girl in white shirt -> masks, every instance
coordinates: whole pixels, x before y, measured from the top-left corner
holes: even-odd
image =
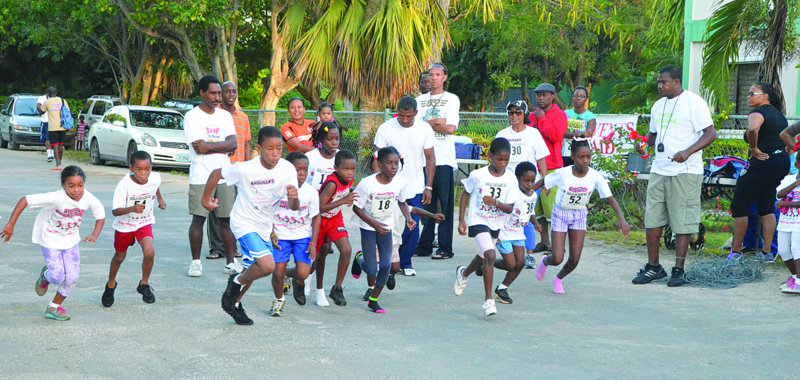
[[[778,241],[778,252],[787,267],[790,271],[792,275],[781,287],[781,291],[785,293],[800,293],[800,283],[798,283],[797,274],[800,267],[800,177],[789,173],[782,181],[777,188],[777,199],[779,199],[776,206],[780,213],[777,227]],[[800,154],[798,154],[795,159],[794,166],[800,168]]]
[[[61,321],[69,320],[71,316],[60,306],[76,285],[80,272],[80,256],[78,246],[80,242],[95,243],[104,224],[105,214],[104,207],[96,197],[84,189],[85,175],[81,168],[71,165],[61,171],[61,189],[55,192],[28,195],[20,199],[6,225],[0,234],[0,238],[7,242],[13,234],[15,225],[21,213],[28,206],[35,207],[43,207],[35,220],[32,241],[41,246],[46,264],[42,269],[35,285],[36,294],[44,297],[50,284],[60,284],[58,291],[46,310],[45,317]],[[79,231],[83,215],[90,209],[96,221],[92,234],[81,240]]]
[[[562,269],[553,279],[554,293],[559,294],[564,294],[562,280],[577,267],[584,243],[588,210],[587,206],[593,192],[596,188],[601,198],[606,198],[618,216],[618,225],[624,236],[628,236],[630,228],[616,201],[611,192],[607,182],[600,173],[589,167],[591,160],[591,150],[587,138],[580,138],[573,140],[570,149],[574,165],[559,169],[544,178],[544,186],[548,189],[558,187],[552,215],[552,228],[553,240],[552,253],[542,257],[536,270],[536,277],[540,282],[544,277],[548,266],[555,266],[561,264],[564,256],[567,235],[569,235],[570,247],[569,259]]]
[[[318,191],[327,177],[334,172],[334,162],[336,153],[339,151],[341,130],[337,123],[333,122],[322,122],[317,129],[312,131],[311,139],[314,145],[319,147],[308,152],[306,155],[309,161],[308,174],[306,181],[310,184]]]
[[[462,180],[464,187],[461,197],[459,213],[460,219],[458,230],[461,235],[468,235],[476,240],[478,247],[478,251],[469,266],[458,266],[454,292],[457,296],[463,294],[470,273],[482,270],[485,295],[483,309],[486,316],[497,314],[495,303],[492,297],[493,267],[495,260],[495,241],[498,237],[505,220],[505,213],[497,206],[503,203],[509,203],[510,196],[517,190],[517,180],[512,172],[506,170],[511,152],[511,146],[508,140],[501,137],[493,140],[490,146],[489,153],[490,164],[485,167],[472,171],[467,179]],[[469,204],[469,217],[468,223],[466,212]]]

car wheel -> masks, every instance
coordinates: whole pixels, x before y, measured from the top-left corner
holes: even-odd
[[[4,140],[4,139],[1,132],[0,133],[0,148],[7,148],[8,145],[8,141]]]
[[[126,164],[130,162],[130,159],[133,154],[138,151],[137,145],[134,141],[130,141],[128,145],[127,153],[126,158]]]
[[[19,145],[17,142],[13,133],[10,129],[9,131],[9,136],[8,149],[14,150],[18,150],[20,146]]]
[[[105,161],[100,158],[99,148],[99,145],[96,138],[91,141],[89,153],[90,159],[91,164],[96,165],[103,165]]]

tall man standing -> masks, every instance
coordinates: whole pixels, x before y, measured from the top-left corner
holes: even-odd
[[[236,150],[229,155],[229,159],[232,164],[238,162],[249,161],[251,157],[251,151],[250,140],[252,139],[250,125],[248,116],[240,109],[236,105],[238,97],[238,90],[236,85],[232,81],[227,81],[221,85],[222,93],[221,101],[219,108],[226,110],[232,115],[236,133],[237,145]],[[208,222],[207,233],[209,240],[209,255],[206,259],[216,259],[225,257],[224,243],[221,234],[221,227],[215,212],[211,212],[208,217]]]
[[[190,161],[188,209],[193,218],[189,230],[189,237],[192,260],[187,274],[191,277],[198,277],[202,275],[202,263],[200,258],[203,236],[203,225],[210,212],[202,206],[202,197],[207,179],[212,171],[230,163],[227,155],[237,148],[237,138],[231,113],[219,108],[221,93],[221,88],[218,78],[208,75],[200,79],[199,86],[203,103],[186,113],[184,120],[184,129],[187,143],[190,147]],[[242,267],[234,261],[235,239],[230,228],[229,219],[235,196],[235,190],[221,180],[211,196],[219,201],[219,207],[213,211],[219,219],[222,238],[224,244],[227,263],[225,267],[225,274],[241,273]]]
[[[676,263],[667,286],[673,287],[685,284],[684,267],[690,235],[698,232],[700,220],[701,190],[703,175],[702,149],[711,144],[716,138],[716,134],[708,105],[701,97],[682,88],[682,72],[680,68],[670,65],[660,69],[657,79],[659,93],[662,97],[652,106],[648,142],[649,147],[655,146],[655,157],[652,164],[646,198],[645,221],[648,261],[637,277],[631,281],[635,284],[644,284],[666,276],[666,272],[659,263],[659,244],[663,227],[669,225],[676,237]],[[641,148],[637,148],[640,154],[646,153]]]
[[[445,216],[445,220],[438,224],[438,241],[439,247],[432,259],[447,259],[453,257],[452,241],[453,237],[454,187],[453,171],[457,168],[455,150],[454,135],[459,122],[460,99],[456,95],[444,90],[444,84],[448,77],[446,67],[438,62],[429,67],[429,74],[431,90],[416,98],[419,110],[418,117],[429,124],[435,133],[435,140],[434,151],[436,159],[436,167],[432,185],[429,189],[432,193],[431,203],[424,208],[435,215],[438,211],[436,207],[441,207],[441,211]],[[436,222],[431,219],[426,219],[414,254],[418,256],[431,256]]]

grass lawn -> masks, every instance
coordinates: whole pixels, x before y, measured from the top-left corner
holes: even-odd
[[[632,230],[628,238],[624,238],[620,231],[588,231],[587,234],[588,237],[600,240],[610,244],[618,244],[626,246],[642,246],[646,244],[645,231],[641,230]],[[719,248],[732,236],[730,232],[706,232],[705,237],[705,247],[710,253],[719,254],[727,253]],[[659,243],[663,248],[663,238]]]
[[[63,158],[72,160],[77,161],[83,163],[90,163],[89,155],[88,151],[65,150],[64,150],[63,154]]]

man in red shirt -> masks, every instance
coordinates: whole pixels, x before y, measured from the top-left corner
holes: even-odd
[[[530,126],[538,129],[541,134],[550,153],[545,159],[547,166],[547,173],[550,173],[564,166],[561,154],[563,148],[564,136],[567,130],[567,117],[564,111],[560,109],[558,105],[554,103],[556,92],[555,87],[548,83],[542,83],[533,90],[536,94],[538,107],[530,114],[531,122]],[[536,204],[535,213],[541,218],[537,219],[542,226],[541,240],[536,246],[533,252],[541,252],[550,250],[549,229],[549,223],[558,188],[553,188],[548,191],[542,190]]]

